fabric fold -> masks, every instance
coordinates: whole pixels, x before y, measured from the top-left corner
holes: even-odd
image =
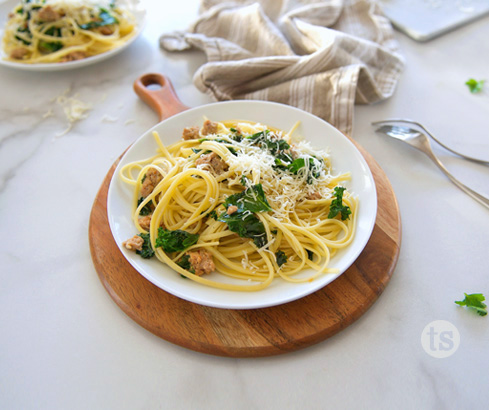
[[[198,69],[194,76],[194,83],[198,89],[210,95],[217,101],[243,99],[255,99],[279,102],[300,108],[319,116],[347,134],[352,133],[354,104],[371,104],[388,98],[393,94],[404,63],[397,46],[390,23],[383,17],[377,3],[371,0],[287,0],[265,1],[235,0],[231,2],[223,2],[216,0],[203,0],[201,4],[201,15],[187,31],[164,34],[160,39],[160,46],[167,51],[177,51],[194,48],[201,50],[206,54],[207,62]]]

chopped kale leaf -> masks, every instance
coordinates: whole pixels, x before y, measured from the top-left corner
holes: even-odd
[[[328,218],[333,219],[339,212],[341,215],[341,219],[344,220],[349,219],[351,212],[350,208],[343,204],[343,193],[346,188],[338,186],[334,188],[334,193],[336,198],[332,200],[330,207],[330,212],[329,210]]]
[[[140,211],[139,215],[144,216],[148,215],[152,213],[152,206],[151,201],[144,205]],[[137,205],[139,208],[139,205],[143,202],[145,198],[143,197],[142,197],[138,199]]]
[[[171,231],[158,227],[158,235],[155,243],[156,247],[161,247],[164,251],[169,253],[174,252],[179,252],[184,250],[193,245],[197,242],[199,238],[199,234],[192,234],[186,231],[180,230]]]
[[[280,250],[275,253],[277,265],[280,267],[281,266],[285,263],[287,262],[287,257],[285,253],[282,251]]]
[[[154,256],[154,251],[151,246],[150,239],[150,235],[147,233],[142,233],[138,235],[144,240],[144,242],[141,251],[137,250],[136,251],[137,254],[141,255],[142,258],[148,259]]]
[[[254,213],[259,212],[264,212],[272,210],[264,194],[262,186],[260,184],[249,187],[240,193],[229,196],[224,203],[226,209],[230,206],[236,206],[237,210],[231,214],[224,212],[218,217],[218,221],[227,223],[229,229],[233,232],[237,233],[240,237],[251,238],[258,247],[263,247],[267,242],[266,230],[263,224],[260,220]]]

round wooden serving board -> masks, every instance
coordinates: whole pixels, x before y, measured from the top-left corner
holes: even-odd
[[[388,179],[372,156],[355,143],[367,161],[375,179],[378,198],[378,210],[376,222],[372,235],[364,250],[351,267],[337,279],[322,289],[302,299],[278,306],[253,310],[231,310],[208,307],[189,302],[174,296],[155,286],[136,271],[123,256],[113,238],[109,226],[107,214],[107,191],[118,160],[108,172],[95,199],[90,217],[89,236],[92,259],[101,281],[111,297],[126,314],[139,324],[154,334],[170,342],[200,352],[227,357],[254,357],[275,355],[297,350],[317,343],[324,340],[345,328],[361,316],[379,297],[392,275],[398,259],[401,239],[401,221],[397,201]],[[186,109],[177,98],[169,81],[160,75],[150,74],[137,79],[134,87],[137,93],[159,113],[161,119]],[[163,87],[156,91],[148,91],[147,86],[156,83]]]

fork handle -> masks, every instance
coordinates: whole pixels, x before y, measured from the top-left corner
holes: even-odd
[[[483,205],[489,208],[489,199],[483,196],[470,188],[461,182],[452,175],[438,158],[434,154],[431,150],[425,152],[427,155],[438,167],[455,185],[471,197]]]

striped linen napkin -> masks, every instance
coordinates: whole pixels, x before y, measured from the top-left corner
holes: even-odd
[[[194,83],[198,89],[209,94],[218,101],[226,100],[249,99],[274,101],[298,107],[327,121],[349,136],[352,132],[354,103],[365,104],[374,103],[390,97],[393,93],[404,64],[396,43],[391,25],[383,15],[377,3],[372,0],[234,0],[230,1],[202,0],[200,16],[186,32],[177,32],[161,35],[160,46],[167,51],[177,51],[195,48],[205,51],[208,61],[194,74]]]

